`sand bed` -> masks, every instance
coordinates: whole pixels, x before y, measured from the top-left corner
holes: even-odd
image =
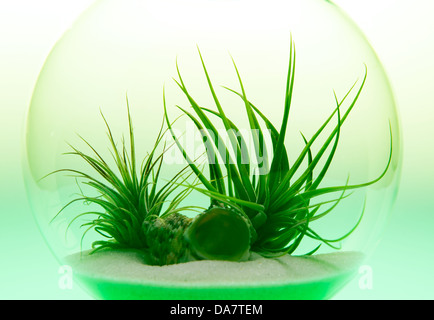
[[[137,251],[104,251],[90,255],[86,253],[79,253],[67,257],[66,262],[73,267],[74,274],[95,294],[99,297],[110,299],[237,299],[245,298],[252,299],[315,299],[328,298],[350,279],[357,272],[358,266],[363,262],[363,254],[356,252],[336,252],[328,254],[321,254],[309,257],[298,257],[286,256],[274,259],[266,259],[253,253],[249,261],[241,262],[213,261],[198,261],[166,266],[151,266],[143,264],[143,256]]]

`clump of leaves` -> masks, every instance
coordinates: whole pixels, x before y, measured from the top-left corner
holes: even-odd
[[[74,221],[84,216],[91,216],[96,217],[88,222],[81,224],[85,229],[82,238],[89,230],[94,230],[106,239],[93,242],[93,253],[102,249],[135,249],[145,251],[148,255],[149,264],[164,264],[175,263],[179,260],[188,259],[188,247],[182,237],[176,237],[179,230],[183,230],[192,221],[178,212],[196,209],[192,206],[188,207],[179,207],[180,203],[186,198],[191,190],[184,189],[175,194],[175,190],[189,177],[182,174],[186,170],[182,170],[170,180],[159,186],[164,154],[167,149],[165,144],[161,153],[157,153],[164,135],[164,119],[153,148],[143,161],[139,170],[136,158],[135,140],[129,106],[127,98],[129,134],[129,146],[123,137],[121,146],[117,146],[109,125],[102,113],[101,114],[106,126],[112,159],[104,159],[98,151],[86,140],[80,136],[84,143],[88,146],[91,153],[87,154],[71,145],[72,151],[66,154],[77,156],[87,164],[97,175],[92,175],[88,173],[70,168],[58,170],[53,173],[66,172],[71,174],[79,181],[96,191],[96,195],[82,194],[64,206],[56,216],[74,203],[81,202],[87,205],[96,205],[102,211],[92,210],[79,214],[70,222],[68,229]],[[173,248],[178,248],[173,259]]]
[[[175,81],[187,99],[191,110],[177,106],[192,122],[202,135],[207,154],[209,166],[209,177],[200,169],[195,161],[191,159],[176,136],[170,124],[165,99],[164,104],[166,119],[173,138],[188,164],[203,186],[191,186],[191,188],[203,193],[211,198],[209,211],[217,210],[222,214],[235,213],[244,218],[251,233],[244,235],[244,241],[249,240],[250,250],[267,257],[294,253],[305,236],[318,241],[319,245],[306,255],[314,254],[322,244],[337,248],[335,244],[349,236],[357,227],[363,215],[363,210],[358,221],[353,228],[336,239],[325,239],[311,228],[311,223],[324,217],[333,211],[342,200],[350,195],[349,190],[359,189],[374,184],[383,178],[391,164],[392,147],[391,143],[389,160],[383,172],[375,179],[362,184],[350,185],[348,181],[344,184],[331,187],[320,187],[332,162],[337,149],[342,127],[360,97],[367,78],[367,67],[364,76],[358,87],[356,82],[341,100],[334,95],[336,105],[333,111],[310,139],[301,134],[305,145],[294,162],[290,164],[284,143],[287,130],[294,89],[295,73],[295,45],[291,41],[291,47],[281,127],[278,131],[275,125],[256,107],[249,101],[235,62],[233,63],[240,87],[238,91],[224,87],[242,100],[249,123],[251,138],[254,142],[255,154],[258,160],[241,156],[247,142],[240,133],[235,121],[227,117],[216,93],[200,51],[199,54],[208,86],[217,110],[206,108],[199,105],[188,90],[177,65],[179,79]],[[324,136],[325,128],[331,124],[333,117],[336,121],[330,134],[326,135],[316,154],[312,153],[312,146]],[[211,116],[222,122],[229,138],[229,144],[221,137]],[[265,132],[263,125],[270,132],[272,145],[273,155],[268,155],[264,146]],[[325,195],[332,195],[331,199],[313,202]],[[348,106],[345,112],[341,114],[341,106],[348,102]],[[356,91],[353,100],[347,101],[350,93]],[[231,147],[237,158],[232,159],[229,151]],[[226,246],[225,242],[221,242],[221,247]],[[307,167],[303,166],[307,158]],[[266,170],[258,164],[265,166]],[[330,152],[326,155],[328,148]],[[314,170],[318,172],[315,176]]]

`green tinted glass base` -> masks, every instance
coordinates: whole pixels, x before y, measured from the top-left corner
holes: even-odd
[[[143,264],[143,257],[138,251],[106,251],[89,255],[85,253],[69,256],[66,260],[73,268],[75,277],[95,298],[113,300],[135,299],[148,300],[284,300],[329,299],[355,275],[363,259],[363,254],[356,252],[340,252],[317,255],[310,257],[297,257],[287,256],[276,259],[267,259],[253,255],[249,261],[243,262],[211,261],[197,261],[167,266],[150,266]]]

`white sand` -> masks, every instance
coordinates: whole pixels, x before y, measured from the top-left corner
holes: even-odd
[[[228,286],[250,285],[253,283],[257,285],[304,283],[327,279],[344,275],[354,273],[363,260],[363,254],[358,252],[336,252],[328,254],[321,254],[308,257],[293,257],[288,255],[280,258],[272,259],[266,259],[254,253],[249,261],[241,262],[213,261],[198,261],[166,266],[151,266],[143,264],[143,257],[136,251],[102,251],[91,255],[86,253],[71,255],[65,260],[73,269],[74,273],[88,277],[118,282],[126,282],[138,284],[154,284],[182,286],[194,285],[199,286],[217,286],[221,285]]]

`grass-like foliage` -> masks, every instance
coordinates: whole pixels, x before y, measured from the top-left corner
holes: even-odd
[[[233,63],[239,86],[238,90],[225,88],[240,98],[249,123],[251,136],[258,159],[247,159],[241,156],[247,142],[240,133],[235,120],[227,117],[217,95],[200,51],[199,54],[209,90],[215,104],[216,110],[203,107],[198,104],[188,89],[177,66],[179,80],[175,80],[189,102],[189,109],[177,106],[192,122],[202,135],[209,162],[209,176],[205,175],[196,162],[187,153],[176,136],[169,120],[166,103],[164,98],[166,121],[176,143],[190,167],[203,186],[190,186],[211,198],[211,206],[238,212],[246,218],[252,228],[251,250],[269,257],[285,254],[292,254],[300,244],[304,237],[310,237],[320,243],[307,254],[313,254],[322,243],[338,249],[338,243],[352,233],[358,225],[363,215],[363,210],[358,221],[351,230],[346,230],[338,239],[325,239],[311,228],[311,223],[324,217],[333,211],[340,202],[352,193],[348,191],[369,186],[383,178],[390,166],[392,153],[392,142],[390,146],[390,157],[384,170],[376,179],[359,184],[352,185],[347,182],[340,185],[329,187],[320,187],[332,162],[338,146],[342,126],[355,106],[364,88],[367,77],[367,67],[362,81],[357,81],[340,101],[334,94],[336,104],[332,112],[309,140],[301,133],[305,145],[294,162],[290,164],[285,144],[285,140],[294,90],[296,53],[294,42],[291,46],[284,105],[282,111],[282,123],[279,129],[248,99],[240,74],[235,63]],[[264,147],[265,129],[270,133],[273,153],[269,155]],[[228,134],[229,142],[225,143],[215,125],[216,121],[221,122]],[[318,152],[313,155],[312,146],[319,143],[320,137],[324,138],[318,148]],[[327,126],[333,126],[330,134],[324,134]],[[340,112],[344,103],[348,105],[345,111]],[[231,148],[237,158],[231,159]],[[349,97],[351,92],[355,93],[352,101]],[[320,197],[329,195],[327,201]]]
[[[178,106],[183,116],[195,126],[202,136],[207,158],[206,168],[188,154],[175,134],[167,110],[165,95],[163,95],[164,119],[152,149],[139,164],[136,158],[135,139],[129,105],[127,100],[128,122],[128,144],[124,136],[118,146],[106,118],[101,114],[106,127],[111,156],[107,160],[84,138],[80,137],[88,149],[86,153],[71,145],[72,151],[66,154],[77,157],[85,163],[92,173],[70,168],[58,170],[53,173],[65,172],[76,178],[81,193],[64,206],[56,216],[74,203],[82,202],[90,209],[76,215],[68,227],[81,217],[93,217],[80,225],[85,229],[82,238],[92,229],[104,239],[92,242],[93,252],[103,249],[136,249],[145,252],[147,264],[162,265],[204,259],[240,261],[248,259],[250,252],[254,251],[266,257],[293,254],[306,236],[319,242],[306,255],[314,254],[323,243],[334,248],[357,228],[363,216],[364,208],[358,220],[350,230],[343,230],[341,238],[326,239],[313,230],[312,223],[332,213],[337,206],[355,190],[374,184],[383,178],[389,169],[392,157],[392,132],[390,132],[390,156],[384,170],[373,180],[357,184],[349,184],[349,179],[340,185],[323,187],[322,183],[332,163],[338,147],[342,127],[359,99],[367,80],[367,68],[362,80],[356,81],[341,100],[335,95],[333,110],[309,140],[301,133],[304,146],[291,164],[285,145],[294,91],[295,73],[295,45],[291,40],[291,45],[281,125],[279,129],[248,98],[240,74],[233,60],[234,69],[239,85],[238,90],[223,87],[239,98],[249,122],[249,137],[243,136],[236,121],[228,118],[217,95],[200,50],[199,54],[208,87],[216,107],[214,110],[200,106],[187,88],[177,64],[178,80],[175,81],[189,102],[189,109]],[[164,171],[164,154],[175,143],[189,165],[160,185],[161,175]],[[206,209],[195,206],[182,206],[182,202],[195,189],[210,198],[210,206]],[[246,155],[247,137],[253,141],[254,155]],[[227,143],[217,128],[216,123],[222,123],[229,138]],[[194,218],[188,218],[183,212],[198,209],[203,211]],[[168,148],[163,140],[166,132],[170,132],[174,141]],[[265,145],[269,134],[270,146]],[[189,183],[190,175],[195,179]]]
[[[183,189],[175,195],[174,192],[186,178],[182,170],[170,180],[159,186],[160,177],[166,145],[162,146],[164,151],[158,152],[164,133],[164,120],[155,142],[153,149],[149,152],[141,164],[137,163],[135,141],[130,110],[127,99],[129,134],[129,144],[122,138],[120,147],[117,145],[109,125],[102,113],[101,114],[106,126],[112,159],[104,159],[98,151],[84,138],[80,137],[90,150],[89,155],[72,146],[72,151],[65,154],[77,156],[87,164],[88,168],[92,169],[95,175],[73,169],[62,169],[54,172],[67,172],[77,179],[78,183],[82,183],[94,191],[95,195],[89,195],[89,188],[63,207],[58,214],[74,203],[81,202],[94,209],[78,214],[70,223],[68,227],[79,218],[85,216],[95,217],[88,222],[81,224],[85,228],[83,238],[90,229],[98,232],[105,240],[96,241],[92,243],[93,252],[106,248],[122,248],[148,250],[153,246],[151,238],[145,236],[148,225],[145,221],[159,221],[165,217],[191,208],[178,206],[189,193],[189,189]],[[95,210],[96,205],[102,211]],[[169,200],[170,195],[174,196]]]

